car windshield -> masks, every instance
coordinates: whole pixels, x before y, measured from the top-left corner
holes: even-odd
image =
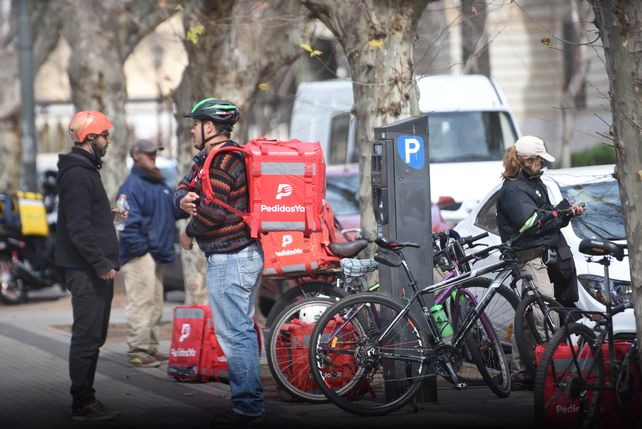
[[[359,175],[346,175],[344,176],[327,176],[326,181],[326,197],[332,207],[333,211],[336,216],[340,216],[351,215],[359,213]]]
[[[507,147],[513,144],[517,137],[516,132],[508,115],[504,112],[485,112],[467,112],[428,113],[430,162],[434,163],[484,161],[496,161],[501,160]]]
[[[560,187],[561,195],[571,202],[584,202],[588,210],[581,216],[572,218],[571,225],[577,236],[581,238],[625,239],[625,229],[619,189],[617,181],[611,180]]]

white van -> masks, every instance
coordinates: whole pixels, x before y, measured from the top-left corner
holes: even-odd
[[[454,224],[463,219],[499,179],[502,169],[501,160],[506,148],[513,144],[519,135],[519,130],[501,90],[493,80],[481,75],[438,75],[418,77],[419,99],[419,110],[429,116],[429,144],[431,179],[431,199],[441,207],[444,220]],[[290,137],[307,141],[320,141],[326,155],[326,163],[330,165],[357,161],[356,134],[355,118],[349,113],[353,105],[352,82],[344,80],[325,81],[301,83],[298,88],[290,125]]]

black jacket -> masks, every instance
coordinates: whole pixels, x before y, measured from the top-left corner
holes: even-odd
[[[523,237],[516,241],[514,245],[515,249],[526,249],[543,245],[557,247],[560,243],[560,229],[568,224],[570,217],[566,214],[560,214],[554,217],[550,214],[555,208],[550,202],[546,188],[539,175],[532,176],[525,172],[517,179],[508,179],[504,181],[497,200],[497,221],[502,243],[517,236],[533,214],[537,214],[536,222],[537,226],[528,230]]]
[[[114,226],[110,202],[100,178],[98,167],[87,152],[79,148],[74,148],[71,153],[59,155],[58,168],[58,182],[59,202],[56,235],[55,264],[64,268],[91,269],[99,276],[114,268],[119,269],[119,244]]]

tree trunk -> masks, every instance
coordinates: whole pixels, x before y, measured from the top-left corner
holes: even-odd
[[[563,55],[569,56],[569,76],[560,99],[562,119],[562,137],[560,163],[563,168],[571,167],[571,143],[574,132],[575,120],[579,106],[577,102],[578,96],[585,86],[590,63],[588,59],[585,32],[586,25],[589,20],[590,10],[586,3],[579,4],[579,0],[572,0],[570,4],[567,21],[572,27],[572,32],[570,39],[571,46],[566,47],[563,51]]]
[[[184,72],[181,82],[172,97],[177,107],[179,176],[189,171],[194,153],[192,139],[190,134],[191,120],[183,119],[183,113],[189,111],[192,105],[205,97],[214,97],[226,99],[238,105],[241,112],[241,118],[231,138],[246,134],[244,117],[251,107],[257,94],[259,84],[270,80],[283,67],[292,63],[303,52],[298,46],[305,41],[307,17],[305,11],[298,3],[286,0],[269,2],[249,0],[234,2],[229,1],[195,0],[188,2],[184,10],[183,17],[186,34],[185,47],[188,54],[188,65]],[[206,303],[203,254],[196,248],[191,251],[182,251],[182,257],[185,286],[188,296],[188,302]]]
[[[0,171],[1,192],[19,189],[20,179],[21,158],[20,145],[20,108],[21,104],[19,87],[20,79],[18,67],[18,39],[16,26],[17,21],[18,0],[12,0],[10,9],[5,15],[0,10],[0,21],[9,22],[6,33],[0,34],[0,89],[0,157],[3,161],[3,167]],[[52,1],[39,1],[31,3],[32,41],[33,50],[32,55],[34,76],[57,44],[59,38],[60,16],[56,11],[57,5]]]
[[[111,143],[104,161],[102,177],[108,196],[115,200],[115,193],[127,174],[126,163],[130,136],[127,128],[125,107],[127,99],[124,63],[141,39],[154,30],[158,24],[169,17],[178,2],[169,0],[159,3],[134,1],[108,2],[97,0],[65,0],[62,10],[64,21],[63,31],[71,49],[68,71],[72,94],[72,101],[76,110],[99,110],[108,116],[113,125]]]
[[[462,38],[462,49],[463,71],[467,74],[481,74],[491,78],[491,71],[489,50],[488,33],[486,29],[487,13],[487,7],[486,0],[461,0],[462,22],[461,26]]]
[[[413,71],[413,43],[416,36],[417,22],[429,0],[379,1],[375,0],[334,2],[329,0],[304,0],[303,2],[317,18],[323,22],[334,35],[344,49],[352,75],[354,98],[352,113],[357,119],[357,141],[359,150],[361,231],[375,237],[376,225],[373,215],[370,168],[374,127],[384,125],[417,113],[418,96]]]
[[[625,0],[590,0],[596,16],[596,22],[604,48],[610,84],[611,107],[613,116],[612,133],[616,150],[617,173],[625,218],[631,277],[638,342],[642,344],[642,256],[638,251],[642,246],[642,223],[637,209],[642,202],[642,39],[642,2]]]

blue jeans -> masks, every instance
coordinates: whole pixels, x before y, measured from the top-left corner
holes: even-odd
[[[260,367],[257,335],[253,320],[256,294],[263,269],[263,253],[259,245],[255,243],[234,254],[213,254],[208,257],[207,285],[209,300],[212,311],[217,338],[228,360],[231,395],[233,410],[240,414],[251,416],[261,415],[265,408],[260,375]]]

